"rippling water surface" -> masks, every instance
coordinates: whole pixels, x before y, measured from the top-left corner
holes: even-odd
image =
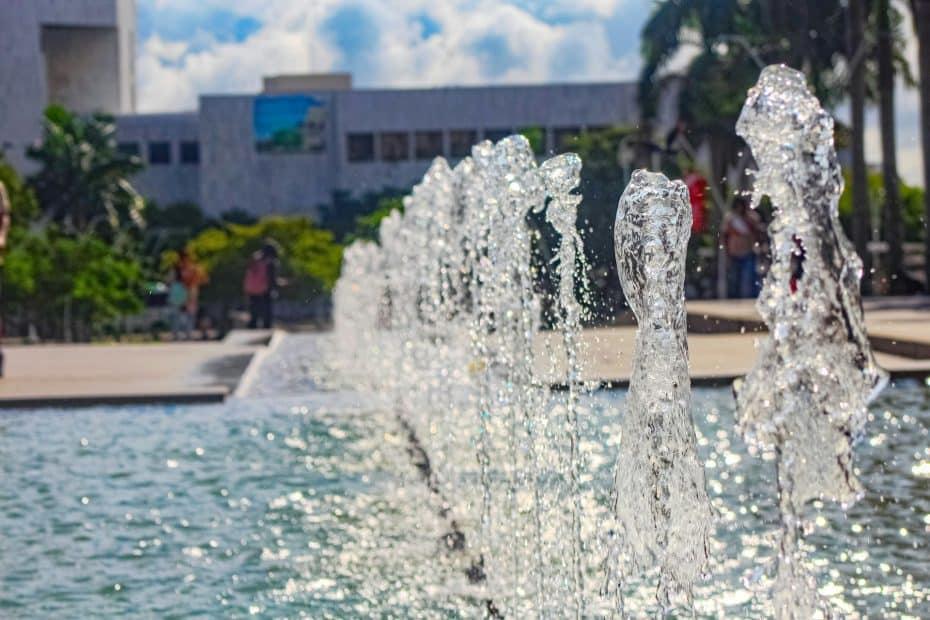
[[[291,337],[265,362],[249,397],[218,406],[105,408],[70,411],[35,411],[0,414],[0,618],[164,617],[169,618],[224,617],[400,618],[483,617],[484,605],[465,579],[466,559],[440,544],[447,527],[407,453],[407,442],[394,417],[371,394],[325,391],[314,386],[319,367],[313,337]],[[868,436],[857,448],[857,461],[868,495],[846,514],[829,503],[809,510],[814,532],[807,538],[823,594],[850,617],[930,617],[930,390],[915,382],[890,388],[873,406]],[[769,613],[766,594],[775,513],[770,459],[748,453],[733,426],[733,403],[728,389],[695,391],[694,406],[710,492],[719,514],[712,577],[696,592],[700,617],[766,617]],[[601,393],[585,418],[586,451],[594,485],[606,489],[616,449],[614,438],[624,394]]]

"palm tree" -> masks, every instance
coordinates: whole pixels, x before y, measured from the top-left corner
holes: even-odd
[[[903,290],[906,285],[906,276],[904,272],[902,243],[903,235],[899,183],[896,158],[897,154],[895,131],[895,70],[894,66],[890,0],[877,0],[878,54],[878,88],[882,145],[882,169],[885,193],[885,204],[883,209],[884,237],[889,246],[888,274],[891,280],[891,293],[897,293]]]
[[[755,82],[761,64],[784,63],[803,70],[823,104],[829,108],[848,96],[851,104],[852,191],[854,210],[852,238],[869,274],[871,267],[868,246],[872,231],[864,143],[866,101],[882,101],[888,141],[883,149],[894,154],[893,84],[896,74],[912,82],[896,29],[902,16],[888,0],[660,0],[643,30],[642,43],[643,68],[640,78],[640,105],[645,122],[651,119],[663,85],[662,72],[684,47],[694,47],[696,54],[682,72],[682,87],[679,98],[680,118],[687,123],[691,142],[707,147],[710,157],[709,183],[715,195],[727,194],[721,186],[728,167],[737,163],[745,147],[732,131],[748,87]],[[891,258],[896,279],[903,283],[900,200],[895,200],[895,182],[891,181],[884,228],[895,253]],[[885,156],[887,178],[897,178],[894,156]],[[871,53],[877,39],[876,30],[884,32],[882,54]],[[849,75],[843,76],[835,67],[846,65]],[[722,216],[723,205],[718,205],[717,224]],[[927,0],[911,0],[926,6]],[[862,283],[867,290],[870,283],[868,278]],[[928,240],[928,260],[930,264],[930,244]],[[878,5],[881,11],[869,12]]]
[[[864,273],[870,274],[871,263],[868,245],[871,230],[867,172],[864,143],[866,90],[865,69],[865,53],[867,48],[865,38],[865,19],[866,11],[865,0],[849,0],[847,19],[848,46],[847,51],[850,67],[849,89],[851,112],[851,134],[853,219],[852,234],[856,250],[864,263]],[[867,289],[871,279],[867,276],[862,283]]]
[[[68,230],[81,233],[98,231],[108,234],[120,229],[127,223],[142,225],[143,200],[128,181],[129,177],[142,168],[139,158],[122,154],[118,149],[115,138],[115,127],[110,117],[98,114],[87,117],[79,117],[58,106],[51,106],[45,112],[43,141],[28,150],[27,155],[41,165],[39,171],[29,179],[41,206],[45,220],[61,224]]]
[[[925,274],[927,287],[930,291],[930,0],[911,0],[913,20],[917,30],[919,50],[919,75],[921,99],[921,130],[923,150],[925,213],[924,228],[925,250]]]
[[[755,83],[762,65],[783,62],[806,70],[819,96],[828,104],[838,100],[843,92],[830,77],[834,72],[835,57],[844,53],[844,10],[840,0],[822,0],[816,3],[800,0],[665,0],[658,3],[643,31],[642,40],[643,69],[640,78],[640,105],[645,125],[653,117],[663,85],[662,72],[682,48],[693,47],[696,52],[682,74],[682,86],[679,96],[679,118],[687,125],[689,141],[697,147],[704,146],[709,154],[709,170],[705,171],[716,208],[712,224],[719,227],[726,207],[719,198],[728,195],[724,186],[728,168],[745,166],[749,160],[740,154],[748,152],[734,129],[748,89]],[[723,260],[718,260],[721,269],[717,281],[723,281]],[[735,178],[738,188],[744,179]],[[819,30],[812,34],[814,23]]]

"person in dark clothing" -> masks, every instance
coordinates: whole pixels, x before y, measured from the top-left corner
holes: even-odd
[[[248,325],[248,329],[257,329],[261,322],[261,327],[268,329],[272,327],[274,313],[273,302],[277,294],[278,282],[278,251],[276,245],[270,241],[266,241],[261,249],[253,254],[245,275],[243,289],[249,300],[250,319]]]

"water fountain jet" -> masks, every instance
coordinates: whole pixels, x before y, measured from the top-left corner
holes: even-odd
[[[775,210],[770,230],[773,250],[772,265],[756,307],[770,330],[753,371],[735,385],[739,424],[748,443],[775,452],[780,510],[783,530],[774,589],[776,615],[780,618],[809,618],[821,606],[812,577],[804,571],[799,543],[804,503],[822,497],[849,505],[863,493],[852,467],[852,448],[867,423],[867,404],[887,382],[887,376],[876,364],[865,329],[859,289],[863,265],[840,226],[837,206],[844,185],[834,145],[834,121],[808,89],[804,74],[783,66],[766,67],[757,84],[750,92],[736,129],[749,144],[760,169],[755,174],[754,205],[768,195]]]
[[[621,422],[621,440],[611,506],[618,523],[618,539],[608,559],[608,589],[616,588],[622,611],[622,590],[625,577],[659,568],[657,599],[664,612],[668,610],[676,593],[684,594],[690,606],[693,585],[706,569],[708,561],[708,540],[712,524],[712,510],[706,493],[703,467],[697,455],[696,440],[690,410],[690,383],[684,299],[685,261],[692,217],[687,187],[679,181],[670,182],[664,175],[640,171],[635,172],[619,203],[614,232],[617,267],[627,300],[638,321],[633,369],[626,409]]]

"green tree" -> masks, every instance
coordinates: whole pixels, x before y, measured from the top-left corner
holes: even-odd
[[[586,256],[591,269],[587,276],[591,282],[592,302],[591,314],[594,321],[601,322],[616,316],[623,303],[623,293],[619,285],[614,254],[613,227],[616,215],[617,201],[625,188],[627,181],[618,161],[618,155],[624,149],[624,145],[638,136],[636,130],[624,127],[614,127],[592,132],[585,132],[578,136],[573,150],[580,156],[583,162],[580,190],[584,197],[579,209],[578,226],[583,236]],[[540,250],[543,264],[548,264],[557,240],[553,231],[537,223],[543,235]]]
[[[925,284],[930,290],[930,232],[927,232],[930,227],[930,0],[911,0],[912,15],[918,38],[918,56],[921,108],[921,138],[923,150],[923,170],[925,193],[925,211],[924,215],[925,243]]]
[[[143,279],[141,266],[135,257],[125,255],[103,240],[90,235],[71,236],[62,234],[55,226],[43,230],[19,235],[8,252],[3,272],[4,314],[16,316],[22,326],[33,324],[39,327],[40,335],[70,340],[74,337],[85,340],[101,332],[107,323],[142,310]]]
[[[359,217],[370,215],[382,208],[384,200],[399,199],[411,191],[408,189],[386,188],[378,192],[368,192],[359,196],[354,195],[346,191],[334,191],[331,204],[320,206],[321,217],[319,223],[321,227],[332,232],[336,241],[340,243],[345,243],[355,231]]]
[[[309,218],[294,216],[264,217],[256,223],[248,226],[231,224],[204,230],[187,244],[187,249],[206,270],[210,280],[201,293],[202,301],[219,307],[224,318],[229,310],[243,300],[242,286],[244,274],[252,254],[261,248],[266,240],[273,240],[281,249],[281,276],[289,282],[280,291],[282,299],[303,302],[329,294],[335,284],[341,267],[342,247],[334,241],[333,232],[317,227]],[[177,257],[176,252],[170,251],[163,254],[162,264],[166,267],[172,265]]]
[[[383,198],[379,201],[377,209],[373,212],[365,215],[361,215],[356,218],[356,223],[355,230],[351,236],[347,238],[346,245],[349,245],[352,241],[360,239],[375,241],[379,241],[379,234],[381,221],[396,209],[402,213],[404,212],[403,197],[391,197],[389,198]]]
[[[922,188],[909,185],[899,180],[898,189],[899,199],[901,204],[902,236],[904,242],[922,242],[925,236],[923,204],[925,193]],[[882,205],[886,203],[886,191],[884,177],[881,173],[874,172],[867,175],[867,190],[866,203],[871,218],[877,219],[880,214]],[[839,207],[840,218],[845,227],[851,226],[854,215],[852,184],[850,180],[851,172],[847,171],[844,175],[846,179],[846,188],[840,200]]]
[[[857,252],[863,261],[864,273],[869,274],[871,270],[871,257],[867,247],[871,234],[871,219],[869,202],[868,175],[865,154],[865,109],[867,93],[865,62],[867,43],[865,39],[866,0],[849,0],[847,15],[847,56],[850,67],[849,86],[851,125],[850,145],[852,161],[850,183],[851,189],[852,211],[851,234]],[[870,285],[870,278],[865,278],[863,285],[867,292]]]
[[[836,60],[845,53],[843,11],[840,0],[825,0],[815,3],[804,0],[665,0],[657,3],[642,33],[643,68],[640,77],[640,100],[643,116],[647,121],[653,118],[672,60],[691,57],[680,72],[679,118],[686,124],[690,141],[696,147],[706,143],[710,156],[708,180],[719,197],[728,194],[720,185],[729,167],[738,163],[747,149],[733,131],[748,88],[754,84],[763,65],[783,62],[806,71],[818,95],[828,105],[842,98],[842,89],[836,86],[835,70]]]
[[[0,176],[10,195],[12,218],[9,247],[2,269],[3,313],[13,332],[30,324],[37,325],[41,337],[87,339],[102,331],[106,325],[124,316],[139,312],[142,308],[143,271],[138,258],[91,234],[67,235],[55,223],[42,228],[35,220],[41,212],[35,195],[10,166],[0,161]]]
[[[889,245],[889,266],[893,284],[892,293],[898,292],[905,282],[903,259],[901,208],[896,158],[897,154],[895,130],[895,76],[893,62],[893,47],[891,23],[891,7],[890,0],[877,0],[876,6],[878,30],[879,97],[880,119],[882,142],[882,165],[885,193],[885,203],[883,211],[885,238]]]
[[[784,63],[804,71],[824,105],[831,108],[849,94],[852,111],[851,141],[853,164],[853,185],[857,215],[853,221],[853,237],[864,260],[869,258],[865,248],[872,229],[868,214],[864,141],[864,108],[867,98],[876,101],[885,96],[885,110],[893,110],[892,91],[887,85],[895,73],[911,81],[899,31],[902,16],[888,0],[823,0],[815,3],[807,0],[660,0],[644,29],[642,40],[643,67],[640,79],[640,103],[647,123],[654,114],[672,60],[687,59],[680,73],[679,117],[687,123],[688,133],[694,145],[707,145],[710,156],[708,180],[717,199],[729,193],[721,186],[731,165],[739,170],[747,163],[745,145],[732,132],[748,88],[753,84],[762,65]],[[887,217],[890,221],[883,227],[894,239],[900,219],[892,191]],[[876,40],[884,40],[882,54],[872,53]],[[720,224],[722,208],[712,223]],[[741,185],[745,180],[741,174],[735,181]]]
[[[188,241],[209,227],[219,225],[218,221],[207,217],[197,204],[189,202],[175,203],[162,207],[151,201],[146,201],[143,216],[146,224],[142,242],[142,251],[150,268],[157,269],[162,252],[169,250],[177,250],[184,247]]]
[[[0,154],[0,180],[7,190],[11,205],[12,227],[17,228],[25,228],[25,224],[32,221],[38,213],[38,205],[35,195],[23,181],[13,167],[8,164]]]
[[[45,113],[42,142],[28,150],[27,155],[39,164],[40,170],[28,180],[41,206],[45,221],[55,222],[68,231],[85,232],[100,232],[110,238],[127,224],[142,225],[143,200],[129,182],[129,178],[142,168],[139,158],[122,154],[117,147],[113,118],[98,113],[87,117],[78,116],[59,106],[50,106]]]

